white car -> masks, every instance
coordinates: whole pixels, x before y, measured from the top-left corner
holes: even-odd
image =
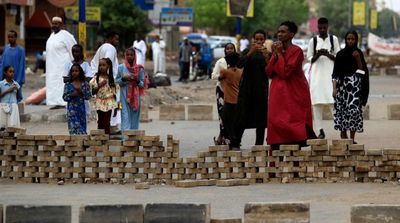
[[[227,36],[209,36],[208,41],[208,42],[213,50],[213,55],[215,60],[221,58],[225,56],[224,49],[226,44],[229,43],[233,43],[235,46],[236,48],[236,43],[237,41],[235,37]]]
[[[293,38],[292,43],[299,46],[303,51],[304,52],[306,52],[308,49],[309,40],[307,39],[294,39]]]

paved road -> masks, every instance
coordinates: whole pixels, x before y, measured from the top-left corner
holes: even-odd
[[[226,188],[210,187],[202,187],[185,189],[168,186],[154,186],[149,190],[135,190],[133,185],[92,184],[88,185],[67,185],[61,186],[40,184],[15,184],[11,182],[0,181],[0,204],[68,204],[73,205],[73,222],[78,222],[78,207],[83,204],[147,203],[158,202],[198,202],[211,203],[212,218],[231,217],[242,217],[245,202],[265,201],[305,201],[311,203],[311,222],[322,222],[333,223],[342,222],[346,223],[350,222],[350,208],[352,204],[371,203],[400,203],[400,192],[399,185],[395,183],[381,184],[375,183],[295,184],[259,184],[247,186]],[[389,121],[384,119],[386,103],[400,103],[398,87],[400,83],[400,77],[373,77],[371,83],[371,103],[378,106],[371,107],[371,110],[376,108],[374,120],[365,121],[365,132],[357,136],[357,141],[369,148],[400,148],[400,121]],[[197,152],[202,150],[212,143],[212,137],[217,134],[218,121],[205,121],[201,122],[189,121],[177,121],[173,122],[153,120],[149,123],[142,123],[140,128],[145,130],[148,135],[161,135],[164,140],[167,134],[173,134],[175,138],[180,139],[180,156],[195,156]],[[67,123],[37,123],[29,122],[22,125],[32,134],[67,134]],[[243,140],[243,148],[249,148],[255,140],[255,130],[246,130]],[[339,133],[333,130],[331,121],[324,121],[324,125],[328,138],[338,138]],[[95,129],[96,123],[91,122],[88,129]]]
[[[135,204],[158,203],[211,203],[211,218],[224,218],[243,217],[245,202],[278,202],[303,201],[311,203],[311,223],[350,223],[350,209],[352,205],[357,204],[375,203],[396,204],[400,203],[400,186],[394,183],[383,184],[365,183],[350,183],[322,184],[318,183],[306,184],[260,184],[245,186],[225,188],[217,187],[176,188],[171,186],[153,186],[148,190],[135,190],[133,185],[92,184],[88,185],[66,185],[62,186],[37,184],[15,184],[3,182],[0,186],[0,204],[28,204],[59,205],[63,204],[72,205],[73,222],[78,222],[79,205],[88,204]]]

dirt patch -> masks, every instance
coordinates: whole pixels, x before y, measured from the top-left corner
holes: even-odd
[[[205,80],[203,81],[199,81],[182,85],[163,87],[152,88],[147,90],[143,102],[144,104],[149,105],[156,106],[166,104],[182,104],[203,103],[207,104],[215,102],[215,81],[211,80]]]

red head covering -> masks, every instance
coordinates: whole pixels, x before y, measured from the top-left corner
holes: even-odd
[[[144,88],[138,86],[138,82],[136,81],[132,81],[128,82],[128,91],[127,100],[130,107],[136,111],[139,109],[139,96],[145,95],[144,94]],[[132,75],[134,80],[138,80],[139,76],[140,69],[144,69],[142,65],[140,65],[136,64],[136,51],[130,48],[125,51],[125,57],[124,64],[127,69],[128,70],[130,75]],[[132,65],[128,62],[126,54],[129,51],[133,52],[135,56],[133,60]]]

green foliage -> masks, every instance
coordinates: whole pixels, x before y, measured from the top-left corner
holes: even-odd
[[[281,22],[289,20],[294,22],[299,25],[307,21],[308,15],[308,6],[305,0],[267,0],[259,1],[255,0],[255,5],[254,18],[244,18],[243,23],[243,32],[251,35],[255,30],[259,29],[263,29],[266,31],[275,33],[278,27]]]
[[[305,22],[308,17],[308,6],[305,0],[283,0],[279,1],[275,0],[255,0],[254,18],[244,18],[242,21],[242,33],[245,33],[250,36],[256,29],[263,29],[267,31],[276,31],[280,23],[286,20],[290,20],[295,22],[298,24]],[[236,18],[226,16],[226,0],[188,0],[187,5],[193,7],[195,15],[194,18],[195,28],[211,28],[216,33],[228,33],[232,35],[235,33],[235,26]]]
[[[223,34],[234,33],[235,23],[235,18],[226,16],[226,0],[188,0],[187,3],[188,7],[193,7],[194,13],[194,23],[196,28],[210,28],[214,30],[217,34]]]
[[[340,39],[342,39],[346,33],[351,27],[349,27],[349,13],[351,13],[351,9],[349,9],[349,0],[318,0],[318,17],[326,17],[329,21],[329,32],[335,35]]]
[[[98,34],[102,34],[108,31],[114,31],[118,33],[120,37],[120,47],[125,48],[131,46],[133,42],[133,40],[139,36],[145,36],[152,28],[151,24],[148,19],[147,13],[139,8],[133,5],[131,0],[118,1],[104,0],[93,0],[93,5],[101,6],[101,27]]]
[[[388,38],[389,37],[398,37],[400,34],[400,15],[395,12],[389,9],[384,9],[379,12],[378,13],[378,27],[376,30],[372,30],[372,32],[382,37]],[[396,20],[397,28],[397,32],[395,29],[394,31],[393,16]]]

